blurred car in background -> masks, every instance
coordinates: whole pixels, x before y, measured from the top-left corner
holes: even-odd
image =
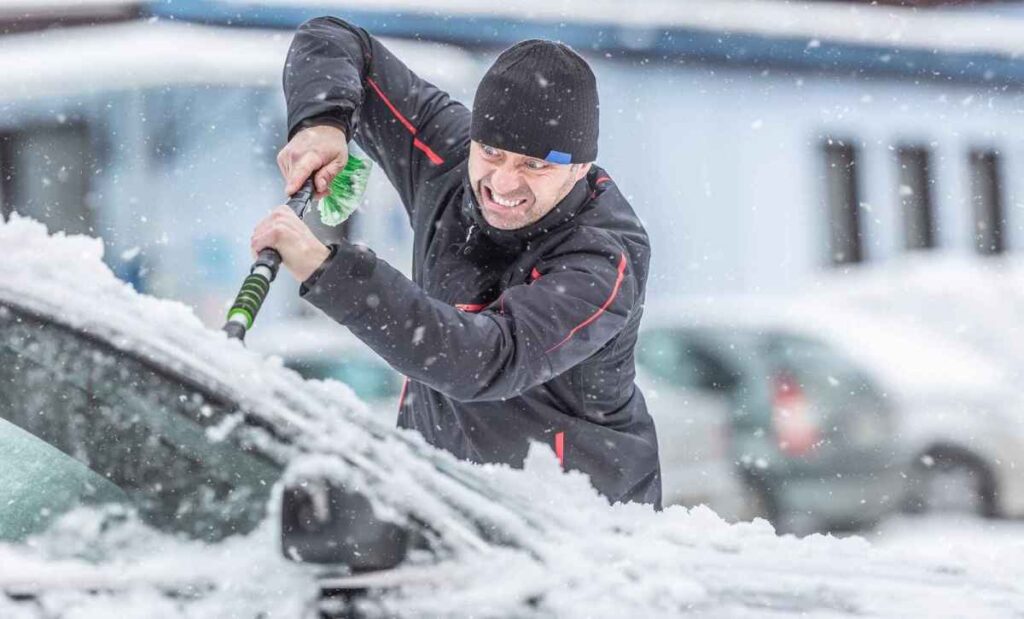
[[[887,391],[900,413],[898,436],[907,456],[904,472],[906,483],[904,510],[911,513],[940,512],[969,513],[987,517],[1024,517],[1024,474],[1019,461],[1024,450],[1024,402],[1007,379],[1008,368],[944,335],[898,319],[885,320],[869,314],[862,321],[844,320],[843,324],[819,325],[823,333],[863,360]]]
[[[1019,309],[1024,299],[1024,263],[1016,256],[980,259],[959,253],[939,258],[912,256],[891,263],[866,265],[822,278],[814,294],[817,301],[855,309],[868,324],[889,324],[899,337],[854,336],[846,339],[871,341],[886,353],[871,360],[902,401],[904,435],[912,454],[908,477],[907,510],[913,512],[942,511],[972,512],[988,516],[1024,517],[1024,414],[1024,404],[1016,388],[1024,374],[1024,341]],[[831,329],[837,335],[852,334],[848,329]]]
[[[904,510],[909,513],[947,512],[951,513],[974,514],[985,517],[1024,517],[1024,458],[1024,421],[1012,414],[1000,396],[993,394],[985,397],[969,398],[958,395],[908,398],[903,407],[902,434],[911,455],[907,473],[907,492],[904,498]]]
[[[744,498],[742,503],[745,516],[766,516],[779,530],[803,533],[818,530],[847,529],[873,525],[898,505],[902,486],[899,467],[902,462],[895,430],[897,422],[892,405],[866,371],[836,348],[817,338],[781,329],[758,329],[728,324],[694,326],[685,312],[686,321],[656,321],[642,334],[638,354],[638,364],[665,384],[696,391],[720,402],[719,408],[728,420],[727,447]],[[662,460],[677,458],[688,445],[667,440],[662,443]]]
[[[807,296],[782,300],[741,297],[698,302],[683,301],[661,306],[651,314],[638,357],[642,365],[661,375],[663,381],[716,393],[735,407],[731,449],[754,509],[782,519],[793,509],[812,516],[823,502],[836,510],[844,503],[858,522],[882,516],[866,495],[863,510],[850,502],[850,489],[889,486],[886,503],[913,513],[936,511],[970,512],[985,516],[1024,517],[1024,471],[1018,461],[1024,450],[1024,401],[1007,386],[1014,370],[916,322],[850,308],[840,300]],[[817,412],[812,412],[823,397],[848,425],[830,424],[826,433],[832,450],[866,460],[865,468],[877,470],[855,482],[839,464],[831,473],[823,460],[799,456],[823,426]],[[819,492],[804,488],[795,494],[787,472],[798,470],[820,484]],[[796,470],[778,466],[793,461],[800,463]],[[887,412],[864,415],[860,411],[879,408]],[[772,414],[750,412],[763,409],[769,400]],[[769,485],[783,489],[780,494],[765,490]],[[901,488],[890,487],[896,472]],[[775,440],[777,450],[765,446]]]
[[[247,346],[255,351],[280,358],[285,366],[298,372],[303,378],[319,380],[333,379],[349,385],[358,397],[379,411],[393,411],[396,418],[399,398],[404,379],[368,347],[350,333],[347,329],[320,315],[306,317],[271,321],[259,325],[247,338]]]
[[[727,521],[749,520],[751,516],[745,505],[742,484],[734,466],[729,443],[731,418],[729,404],[715,395],[660,379],[660,374],[638,366],[636,382],[647,401],[648,410],[655,422],[659,448],[664,504],[688,506],[706,505]]]

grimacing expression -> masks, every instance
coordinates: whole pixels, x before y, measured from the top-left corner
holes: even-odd
[[[472,141],[470,150],[468,170],[470,183],[485,220],[489,225],[502,230],[513,230],[525,227],[539,220],[554,208],[589,171],[591,164],[556,164],[540,159],[514,153]]]

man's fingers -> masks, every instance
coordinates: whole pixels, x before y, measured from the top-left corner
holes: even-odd
[[[314,180],[317,197],[322,197],[329,192],[330,185],[333,180],[342,169],[345,163],[340,158],[336,158],[318,172],[317,173]]]
[[[288,171],[290,167],[290,148],[287,146],[279,151],[276,158],[276,162],[283,177],[288,178]]]
[[[250,241],[250,246],[254,248],[256,239],[260,237],[265,234],[268,224],[266,219],[260,221],[254,229],[251,236]]]
[[[344,132],[332,126],[323,125],[308,127],[298,132],[278,154],[277,162],[285,181],[285,190],[288,196],[294,194],[308,178],[313,178],[315,191],[322,195],[328,191],[329,183],[344,166],[347,159],[348,150]]]
[[[287,181],[285,190],[286,194],[290,196],[299,190],[304,182],[316,171],[322,166],[322,160],[316,153],[308,152],[301,156],[296,164],[291,166],[286,174]]]
[[[254,233],[250,243],[251,252],[254,259],[257,257],[259,252],[269,246],[269,242],[266,233]]]
[[[285,205],[281,205],[257,223],[251,236],[250,245],[254,258],[263,248],[272,247],[280,241],[282,229],[288,227],[286,223],[288,216],[296,217],[290,208]]]
[[[258,253],[267,248],[274,248],[280,253],[285,267],[300,280],[306,280],[322,262],[329,251],[315,236],[305,222],[301,220],[291,208],[286,205],[281,205],[275,208],[256,225],[250,240],[250,248],[254,259],[258,258]]]

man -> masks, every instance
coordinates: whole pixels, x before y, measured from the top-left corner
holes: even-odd
[[[588,473],[595,487],[613,502],[644,502],[660,506],[661,484],[655,428],[634,380],[634,349],[643,306],[649,258],[648,234],[607,173],[592,164],[597,155],[598,101],[595,77],[584,59],[564,45],[538,40],[522,42],[503,52],[482,80],[471,111],[413,73],[368,32],[336,18],[317,18],[301,26],[291,46],[284,73],[290,141],[277,157],[290,195],[312,175],[320,195],[348,160],[347,139],[353,138],[385,172],[398,191],[415,232],[412,282],[367,249],[346,243],[325,247],[287,207],[279,207],[253,231],[252,250],[275,247],[301,285],[301,296],[354,333],[408,379],[400,403],[399,426],[418,430],[430,443],[473,462],[502,462],[521,467],[531,441],[551,445],[564,467]]]

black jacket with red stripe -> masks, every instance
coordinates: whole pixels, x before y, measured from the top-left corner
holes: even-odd
[[[334,18],[318,18],[301,26],[290,49],[284,77],[291,134],[309,124],[328,123],[343,127],[384,171],[397,189],[411,219],[415,239],[412,281],[365,248],[346,244],[333,247],[332,257],[301,287],[304,298],[349,329],[409,380],[400,405],[399,426],[417,429],[430,443],[474,462],[501,462],[520,467],[532,440],[553,446],[566,467],[588,473],[595,487],[612,501],[660,503],[661,487],[656,432],[641,392],[634,384],[634,350],[643,307],[649,259],[648,236],[634,211],[605,171],[595,166],[548,215],[526,228],[504,232],[485,223],[468,183],[467,162],[470,139],[470,110],[413,73],[367,32]]]

